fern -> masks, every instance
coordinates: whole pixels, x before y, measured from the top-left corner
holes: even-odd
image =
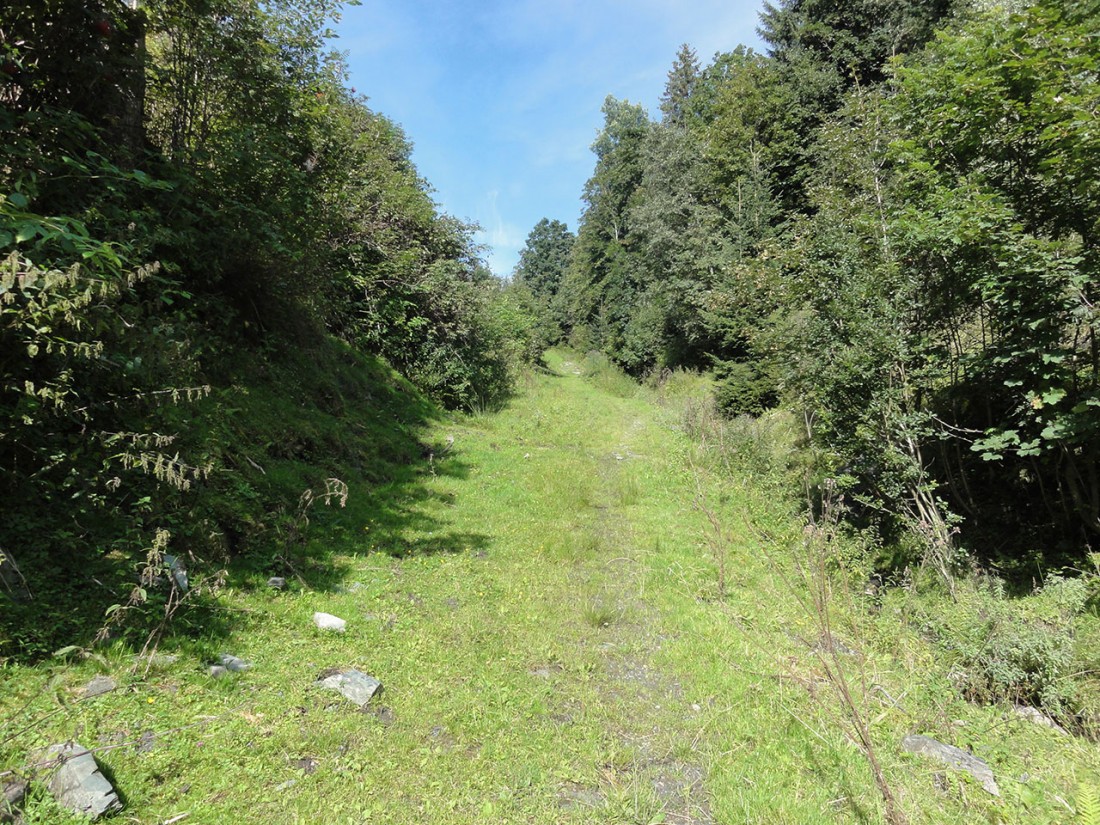
[[[1082,784],[1079,788],[1075,802],[1077,821],[1077,825],[1100,825],[1100,792],[1094,786]]]

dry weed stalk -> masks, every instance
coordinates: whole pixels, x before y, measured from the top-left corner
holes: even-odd
[[[326,478],[320,491],[316,491],[311,488],[305,489],[299,498],[296,514],[287,518],[279,527],[284,550],[276,556],[276,560],[289,570],[300,576],[292,560],[292,548],[305,544],[305,534],[310,523],[309,512],[318,501],[329,507],[335,502],[341,508],[345,507],[349,494],[348,484],[337,478]]]
[[[727,572],[728,550],[730,541],[714,508],[710,506],[701,482],[701,476],[702,472],[692,460],[691,466],[695,482],[696,490],[694,498],[694,507],[705,515],[710,526],[710,530],[704,530],[704,540],[708,545],[715,560],[718,570],[718,590],[719,598],[724,600],[727,595]]]
[[[870,768],[877,789],[883,801],[885,821],[891,825],[908,825],[908,818],[902,810],[881,766],[868,723],[852,690],[852,684],[841,657],[851,653],[838,644],[833,630],[832,609],[835,601],[830,563],[844,498],[836,498],[835,481],[828,479],[823,483],[820,514],[815,516],[812,502],[800,543],[794,544],[800,551],[793,555],[794,576],[789,575],[781,564],[765,549],[760,552],[773,572],[815,625],[819,640],[813,651],[840,704],[844,719]],[[746,526],[759,540],[763,548],[776,541],[776,537],[761,530],[746,517]],[[861,658],[859,666],[859,678],[864,694],[868,692]],[[816,699],[816,694],[811,690],[810,695]]]
[[[835,482],[828,478],[822,486],[820,515],[815,516],[812,506],[803,535],[801,555],[796,554],[794,564],[798,582],[788,582],[784,573],[780,574],[807,614],[815,623],[821,642],[814,649],[818,660],[841,705],[847,722],[871,770],[875,784],[883,800],[886,820],[891,825],[906,825],[908,820],[898,803],[879,761],[868,723],[852,690],[833,631],[832,606],[834,602],[833,581],[829,568],[830,551],[835,541],[840,512],[843,507],[843,498],[836,498]],[[866,693],[865,674],[860,664],[860,679]]]

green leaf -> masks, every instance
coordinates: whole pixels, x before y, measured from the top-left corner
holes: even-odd
[[[1043,393],[1041,397],[1044,405],[1052,405],[1064,398],[1066,394],[1065,390],[1058,388],[1056,388]]]

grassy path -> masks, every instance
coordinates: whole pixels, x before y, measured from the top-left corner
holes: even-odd
[[[354,490],[347,510],[329,514],[337,544],[313,549],[325,562],[282,593],[256,585],[222,594],[232,632],[178,648],[181,659],[96,700],[78,702],[25,737],[37,744],[69,735],[96,747],[126,799],[126,822],[251,823],[791,823],[880,821],[879,804],[862,757],[832,710],[831,693],[808,646],[813,627],[761,560],[763,546],[736,530],[750,518],[790,525],[780,509],[748,485],[734,490],[688,471],[689,443],[662,409],[613,376],[587,377],[574,361],[551,354],[552,374],[538,375],[507,411],[440,424],[424,484],[391,497]],[[969,822],[992,811],[973,787],[949,778],[950,790],[922,815],[920,797],[930,786],[929,770],[887,747],[882,757],[914,822]],[[319,671],[340,666],[358,667],[381,679],[386,689],[363,714],[312,684]],[[692,503],[701,494],[728,529],[730,597],[717,600],[716,568],[705,540],[707,520]],[[98,669],[118,675],[129,662],[109,656],[54,677],[53,694],[67,698]],[[874,707],[876,730],[886,742],[919,726],[911,713],[886,701]],[[248,672],[212,681],[201,663],[225,650],[254,663]],[[863,672],[896,691],[898,663],[890,655],[867,652]],[[5,689],[0,710],[20,707],[51,675],[23,672],[21,689]],[[40,793],[29,807],[27,822],[71,822]],[[346,618],[346,635],[321,634],[310,624],[314,610]],[[928,713],[966,713],[944,702]]]

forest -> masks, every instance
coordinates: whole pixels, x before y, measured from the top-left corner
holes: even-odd
[[[129,592],[132,565],[171,546],[173,557],[202,559],[213,571],[295,526],[302,492],[346,471],[364,473],[360,450],[377,451],[378,443],[354,444],[338,422],[345,399],[377,397],[379,406],[361,428],[413,427],[426,413],[387,376],[377,389],[383,361],[436,404],[460,409],[493,404],[508,392],[516,366],[529,357],[532,322],[485,268],[468,225],[439,212],[410,159],[411,146],[403,131],[348,87],[342,57],[325,46],[339,2],[145,2],[137,12],[113,0],[8,3],[0,28],[3,53],[0,125],[6,135],[0,181],[2,401],[0,405],[0,490],[6,515],[0,526],[1,655],[38,656],[83,632]],[[399,466],[420,453],[411,437],[378,460]],[[303,407],[328,417],[307,423],[295,412]],[[396,412],[382,408],[384,390],[393,396]],[[267,458],[287,469],[269,473]]]
[[[402,128],[355,89],[335,35],[343,0],[7,0],[0,10],[0,720],[0,778],[28,775],[28,822],[67,822],[29,762],[49,741],[97,732],[134,809],[173,823],[191,806],[204,821],[365,821],[759,822],[919,822],[1100,821],[1095,746],[1100,732],[1100,328],[1100,0],[773,0],[758,15],[763,50],[734,45],[707,58],[685,43],[673,59],[658,111],[608,95],[575,232],[561,215],[539,220],[509,275],[491,272],[475,226],[440,209]],[[369,659],[394,687],[384,706],[340,716],[297,671]],[[891,743],[932,732],[995,765],[1003,786],[936,773],[934,805],[922,807],[930,777]],[[353,617],[346,642],[322,627],[297,630],[317,606]],[[238,743],[299,772],[280,785],[244,757]],[[95,672],[119,680],[96,712],[78,682]],[[127,750],[144,723],[152,758]],[[346,782],[368,772],[383,793]],[[1046,728],[1020,733],[1027,712]],[[169,716],[176,701],[199,722]],[[200,726],[224,719],[224,739]]]
[[[717,377],[716,403],[727,416],[754,415],[782,407],[797,416],[812,461],[804,481],[811,499],[825,477],[845,496],[850,522],[882,539],[884,569],[929,563],[947,579],[974,564],[1028,584],[1043,570],[1085,566],[1100,524],[1097,310],[1097,108],[1096,3],[1039,2],[1017,9],[958,0],[893,0],[879,3],[790,0],[764,6],[760,29],[768,53],[739,48],[702,65],[691,47],[683,45],[668,76],[658,120],[628,100],[606,99],[603,128],[592,146],[597,162],[583,193],[585,210],[575,238],[561,222],[542,222],[532,231],[515,277],[533,296],[549,334],[601,352],[638,378],[675,368],[712,370]]]

